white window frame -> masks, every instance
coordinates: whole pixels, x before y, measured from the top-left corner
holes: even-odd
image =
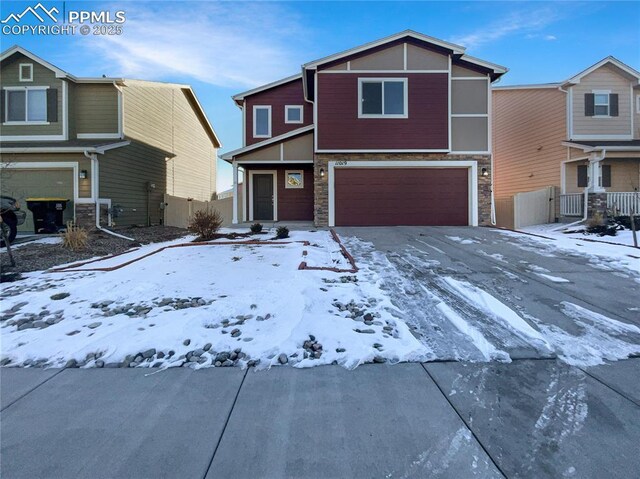
[[[271,138],[272,134],[272,116],[271,105],[253,105],[253,138]],[[256,131],[257,124],[256,119],[257,119],[256,112],[259,109],[268,109],[268,135],[258,135]]]
[[[380,78],[368,77],[358,78],[358,118],[367,119],[365,118],[390,119],[407,119],[409,115],[408,112],[408,78],[404,77],[382,77]],[[403,82],[404,102],[404,114],[364,114],[362,111],[362,105],[363,101],[362,96],[362,87],[363,83],[371,83],[386,82],[384,81],[393,82]],[[382,107],[384,111],[384,84],[382,86]]]
[[[290,124],[302,124],[304,121],[304,110],[303,105],[285,105],[285,123]],[[300,114],[300,120],[294,121],[289,121],[288,116],[289,110],[293,110],[294,109],[299,110]]]
[[[304,189],[304,170],[285,170],[285,189]],[[301,180],[301,184],[298,186],[289,185],[288,180],[288,175],[292,173],[296,174],[300,174]]]
[[[48,125],[51,123],[47,121],[28,121],[28,91],[33,91],[42,90],[46,91],[50,88],[47,86],[33,86],[28,87],[4,87],[5,103],[5,121],[1,124],[6,125]],[[25,91],[25,120],[23,121],[15,120],[9,121],[9,91]],[[47,99],[45,95],[45,115],[48,116]]]
[[[636,113],[639,114],[640,114],[640,94],[636,95]]]
[[[611,90],[592,90],[592,94],[594,95],[594,117],[603,118],[609,118],[611,110],[610,99]],[[607,99],[607,104],[606,102],[607,110],[607,114],[596,114],[596,106],[605,106],[604,104],[600,104],[596,103],[596,95],[606,95]]]
[[[20,63],[19,66],[19,81],[22,82],[32,82],[33,80],[33,64],[27,63]],[[30,74],[28,78],[23,77],[23,67],[29,67],[29,70]]]

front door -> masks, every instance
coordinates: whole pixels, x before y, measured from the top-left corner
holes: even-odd
[[[273,209],[274,201],[273,178],[273,174],[255,174],[251,177],[253,178],[253,220],[274,220]]]

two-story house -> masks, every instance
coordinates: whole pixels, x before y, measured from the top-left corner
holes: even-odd
[[[270,220],[278,221],[313,220],[317,226],[368,225],[487,225],[492,219],[491,101],[490,84],[506,72],[506,68],[466,55],[464,47],[411,31],[404,32],[304,64],[301,73],[233,96],[243,116],[243,147],[221,156],[234,166],[234,222]],[[244,170],[242,202],[238,201],[238,172]]]
[[[88,226],[104,224],[135,225],[161,224],[163,217],[163,194],[206,201],[215,196],[217,151],[221,144],[191,87],[184,85],[105,77],[82,78],[71,75],[19,46],[15,46],[0,54],[0,115],[0,139],[1,193],[22,201],[29,197],[61,197],[70,200],[64,218]],[[33,231],[32,217],[28,214],[28,220],[21,229]]]
[[[498,86],[493,89],[493,147],[495,170],[495,193],[498,200],[508,198],[517,193],[553,186],[558,190],[557,216],[569,219],[587,218],[606,208],[613,213],[629,214],[631,210],[640,211],[640,195],[638,191],[640,183],[640,73],[613,57],[607,57],[565,81],[548,84],[509,86]]]

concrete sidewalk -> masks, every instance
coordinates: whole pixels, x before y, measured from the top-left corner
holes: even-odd
[[[216,478],[347,477],[351,478],[484,477],[634,477],[640,469],[640,358],[582,370],[551,360],[521,360],[508,364],[449,363],[366,365],[350,371],[334,365],[303,370],[280,366],[267,371],[214,368],[202,370],[88,369],[49,370],[1,368],[1,465],[3,478]]]

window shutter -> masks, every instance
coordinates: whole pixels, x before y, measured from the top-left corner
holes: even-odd
[[[53,123],[58,122],[58,92],[56,88],[51,88],[47,90],[47,121]]]
[[[602,187],[611,187],[611,165],[603,165],[602,168]]]
[[[610,110],[610,116],[619,116],[618,109],[618,94],[610,94],[609,96]]]
[[[0,123],[4,123],[5,121],[5,108],[6,92],[3,88],[1,91],[0,89]]]
[[[585,116],[594,116],[594,94],[592,93],[586,93],[585,96]]]
[[[577,186],[580,187],[587,187],[588,185],[587,165],[578,165],[577,170]]]

